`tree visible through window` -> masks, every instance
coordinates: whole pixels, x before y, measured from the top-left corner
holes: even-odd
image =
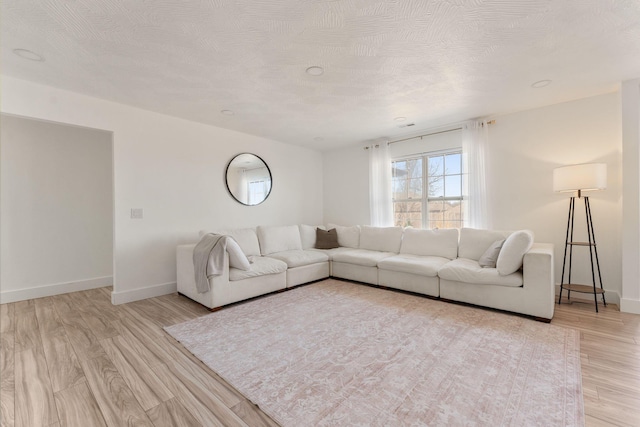
[[[464,220],[463,215],[464,210],[462,188],[462,155],[460,151],[453,152],[434,153],[392,161],[392,181],[393,191],[394,221],[396,226],[411,226],[415,228],[462,228]]]

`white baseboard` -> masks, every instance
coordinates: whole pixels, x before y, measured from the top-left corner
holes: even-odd
[[[101,277],[70,282],[45,285],[23,289],[4,291],[0,292],[0,304],[8,303],[56,295],[73,292],[87,290],[113,285],[113,276]]]
[[[150,298],[173,293],[177,291],[177,286],[176,282],[171,282],[167,283],[124,291],[111,293],[111,300],[112,304],[117,305]]]
[[[620,302],[620,311],[622,312],[636,314],[640,314],[640,300],[634,300],[626,298],[622,298]]]
[[[605,289],[605,298],[608,303],[612,303],[620,306],[621,299],[618,291],[607,289]],[[575,292],[571,292],[571,299],[590,301],[594,300],[593,294]],[[556,283],[556,303],[560,290],[560,285]],[[563,297],[566,297],[567,291],[563,289]],[[599,304],[602,300],[601,296],[597,296]]]

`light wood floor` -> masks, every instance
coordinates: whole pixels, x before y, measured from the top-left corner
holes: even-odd
[[[176,294],[115,306],[110,305],[110,287],[93,290],[0,305],[1,359],[0,365],[2,426],[198,426],[272,426],[277,425],[163,331],[162,327],[209,313],[204,307]],[[557,306],[553,324],[580,329],[586,425],[640,425],[640,316],[624,314],[611,305],[596,315],[592,304],[576,302]]]

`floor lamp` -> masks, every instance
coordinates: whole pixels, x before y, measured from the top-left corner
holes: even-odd
[[[566,166],[554,169],[553,179],[555,192],[568,192],[577,193],[577,199],[583,198],[585,207],[587,234],[587,241],[574,241],[575,194],[570,199],[561,282],[558,304],[560,304],[563,290],[567,290],[569,300],[572,291],[583,293],[593,293],[596,313],[598,310],[598,295],[602,295],[602,302],[606,307],[606,303],[600,270],[597,248],[588,196],[582,196],[582,192],[606,189],[607,177],[606,163],[592,163]],[[592,285],[576,284],[572,283],[571,278],[573,247],[589,247],[591,267]],[[599,287],[596,286],[596,271],[599,283]],[[569,273],[565,282],[565,272]]]

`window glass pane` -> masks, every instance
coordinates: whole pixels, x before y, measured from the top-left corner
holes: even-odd
[[[398,202],[394,203],[394,222],[395,226],[400,226],[402,227],[411,226],[415,228],[422,228],[422,204],[419,200],[415,202]]]
[[[443,213],[444,209],[444,205],[442,201],[429,201],[428,206],[429,228],[444,228],[443,218],[444,219]]]
[[[430,178],[437,175],[444,175],[444,156],[437,156],[433,157],[428,157],[428,174]]]
[[[454,201],[448,201],[444,202],[444,210],[443,214],[444,220],[444,228],[459,228],[459,225],[462,219],[461,202],[456,200]]]
[[[409,178],[421,178],[423,174],[422,163],[422,158],[417,158],[419,159],[415,159],[407,160],[407,169]]]
[[[449,175],[456,174],[462,174],[461,167],[461,156],[460,152],[455,154],[450,154],[445,156],[445,174]]]
[[[407,199],[407,183],[406,179],[400,179],[393,179],[392,182],[393,199],[398,200]]]
[[[392,174],[393,178],[406,177],[407,173],[407,168],[406,161],[394,161],[396,162],[392,162]]]
[[[443,176],[429,176],[429,190],[428,197],[444,197],[444,183]]]
[[[417,198],[421,199],[422,197],[422,178],[417,178],[419,179],[412,179],[409,181],[408,198],[413,199]]]
[[[247,194],[248,196],[248,204],[253,205],[257,204],[266,199],[270,188],[270,181],[249,181],[248,184]]]
[[[444,176],[445,182],[445,197],[460,197],[462,194],[462,184],[461,175],[455,175],[451,176]]]

